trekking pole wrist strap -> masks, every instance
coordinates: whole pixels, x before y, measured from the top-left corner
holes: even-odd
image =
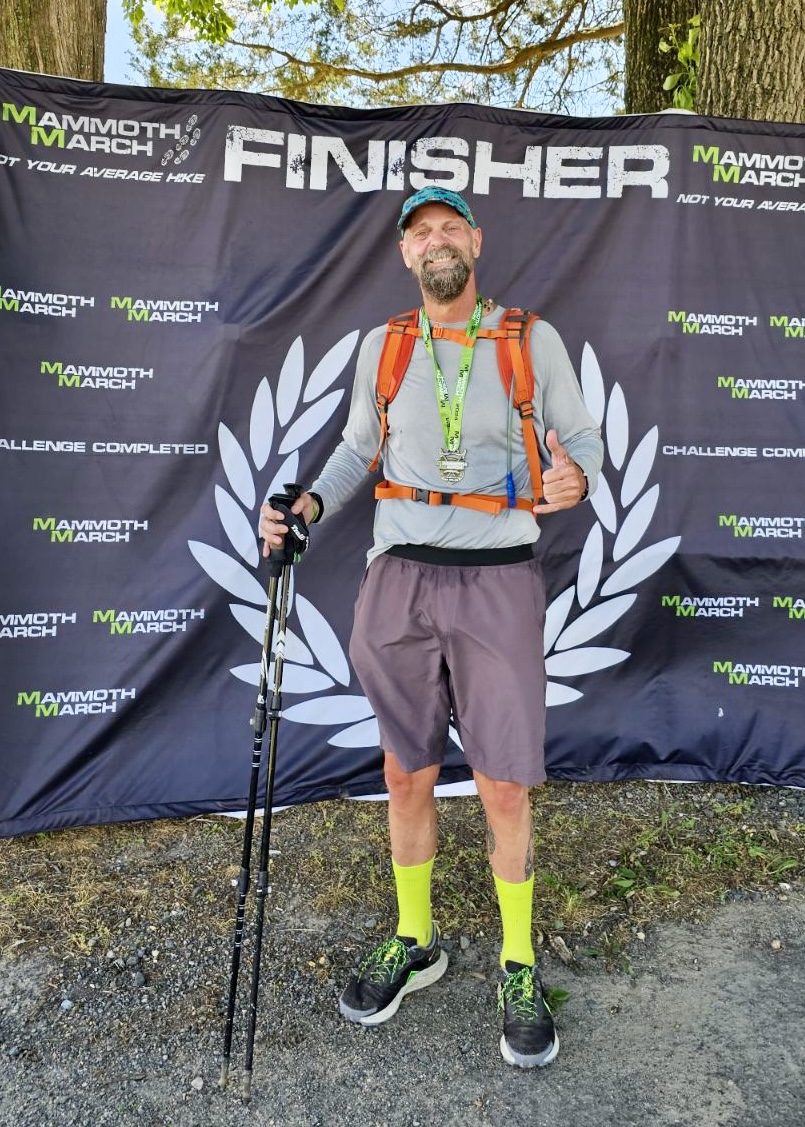
[[[324,507],[322,499],[318,493],[308,490],[308,496],[313,500],[313,514],[310,521],[311,525],[317,523],[322,519],[324,512]]]

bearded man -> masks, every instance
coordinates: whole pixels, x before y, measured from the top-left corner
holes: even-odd
[[[494,335],[505,315],[502,306],[478,293],[475,271],[483,236],[465,199],[450,190],[429,185],[405,200],[398,222],[402,259],[419,284],[422,301],[415,344],[400,390],[388,406],[382,456],[385,481],[378,487],[373,540],[356,606],[349,657],[378,720],[388,796],[389,833],[398,909],[395,933],[366,955],[340,997],[340,1012],[350,1021],[372,1026],[391,1019],[405,996],[440,980],[448,964],[431,907],[431,877],[437,846],[437,815],[434,794],[452,717],[486,814],[488,855],[500,908],[502,933],[498,1003],[502,1016],[501,1053],[506,1063],[523,1068],[547,1065],[558,1053],[558,1039],[535,960],[532,932],[534,865],[530,788],[544,783],[545,675],[543,652],[545,585],[534,550],[542,517],[577,505],[594,490],[603,453],[599,427],[586,409],[571,362],[556,330],[538,318],[530,325],[528,346],[536,382],[531,406],[542,464],[542,502],[534,496],[523,428],[500,379]],[[387,331],[385,324],[367,334],[360,350],[349,415],[341,441],[310,488],[291,507],[309,523],[336,516],[364,480],[377,450],[381,416],[376,391],[378,367]],[[265,552],[281,547],[287,530],[282,514],[266,504],[259,523]]]

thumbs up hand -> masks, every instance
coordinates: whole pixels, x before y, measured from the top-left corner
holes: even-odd
[[[551,455],[551,467],[543,475],[543,492],[544,504],[536,504],[533,511],[536,516],[573,507],[579,502],[587,487],[587,482],[583,471],[570,457],[566,449],[559,441],[556,431],[552,429],[546,433],[546,445]]]

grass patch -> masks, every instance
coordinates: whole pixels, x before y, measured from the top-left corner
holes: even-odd
[[[612,958],[653,925],[668,919],[702,919],[733,893],[781,893],[779,883],[799,880],[805,866],[805,827],[745,787],[701,784],[681,786],[631,782],[605,785],[553,783],[534,794],[534,819],[536,848],[535,927],[539,939],[565,957],[567,952]],[[67,830],[0,841],[0,952],[11,953],[42,945],[65,957],[86,956],[129,921],[145,927],[175,912],[203,915],[206,926],[223,935],[233,926],[233,881],[240,867],[243,826],[238,820],[204,817]],[[298,807],[277,813],[273,819],[271,882],[278,907],[292,903],[323,917],[363,923],[376,918],[379,933],[387,930],[396,913],[386,831],[385,803],[335,801]],[[438,800],[440,835],[433,891],[435,914],[444,932],[478,937],[498,935],[497,903],[488,870],[483,810],[477,797]]]
[[[239,858],[236,848],[242,833],[238,823],[228,820],[199,818],[79,828],[0,840],[0,953],[41,944],[66,956],[86,954],[108,941],[110,934],[128,919],[134,924],[187,907],[190,903],[209,901],[214,888],[210,873],[199,873],[197,857],[207,836],[225,837],[232,856],[223,851],[217,869],[218,897],[229,882],[228,866],[232,858]]]

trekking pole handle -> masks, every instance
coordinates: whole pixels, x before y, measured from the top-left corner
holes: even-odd
[[[304,488],[296,483],[284,483],[285,493],[271,495],[267,501],[274,509],[282,513],[283,518],[289,530],[281,547],[271,547],[269,555],[269,575],[279,575],[285,565],[298,562],[309,545],[309,534],[306,522],[302,516],[291,511],[292,506],[304,492]]]

